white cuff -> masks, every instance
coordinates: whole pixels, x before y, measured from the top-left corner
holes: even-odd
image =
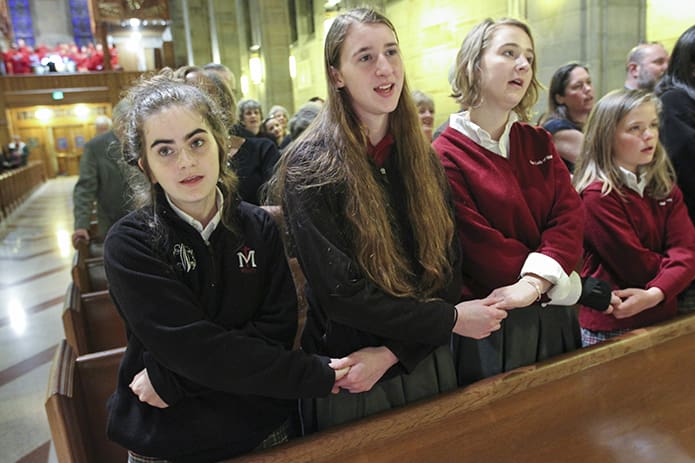
[[[570,306],[576,304],[582,293],[582,284],[581,279],[577,273],[573,271],[569,276],[561,280],[548,291],[547,295],[550,299],[549,304],[565,306]]]
[[[567,279],[568,277],[559,263],[554,259],[546,255],[537,252],[533,252],[528,255],[520,273],[520,277],[521,277],[527,274],[534,274],[548,281],[554,285],[557,285],[563,279]]]

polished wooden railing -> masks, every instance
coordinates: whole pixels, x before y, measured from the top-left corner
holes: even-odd
[[[340,427],[262,452],[230,460],[236,462],[394,462],[558,462],[569,463],[606,462],[691,462],[695,453],[695,367],[695,315],[689,315],[660,325],[635,331],[618,339],[494,377],[428,401]]]

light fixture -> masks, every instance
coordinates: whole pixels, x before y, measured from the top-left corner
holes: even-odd
[[[246,75],[242,75],[240,79],[241,89],[241,91],[243,95],[248,95],[249,91],[249,80],[247,76]]]
[[[290,55],[289,58],[289,73],[291,78],[294,79],[296,78],[296,60],[294,55]]]
[[[74,111],[75,114],[78,118],[82,119],[86,119],[89,115],[90,111],[88,107],[84,105],[80,104],[75,106]]]
[[[54,114],[52,110],[47,108],[40,108],[35,112],[35,116],[39,121],[44,123],[49,121],[53,116]]]
[[[263,80],[263,74],[262,63],[260,57],[256,55],[252,55],[249,61],[249,67],[251,76],[251,80],[255,85],[259,85]]]

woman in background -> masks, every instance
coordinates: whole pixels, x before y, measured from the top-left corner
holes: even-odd
[[[418,90],[414,90],[412,93],[412,97],[417,107],[420,124],[427,140],[432,141],[434,126],[434,121],[435,107],[433,99],[428,95]]]
[[[573,62],[562,66],[556,70],[551,79],[548,97],[548,106],[547,111],[540,121],[541,125],[552,134],[555,147],[570,171],[572,173],[580,152],[584,136],[582,130],[594,103],[594,94],[590,75],[587,67],[575,62]]]

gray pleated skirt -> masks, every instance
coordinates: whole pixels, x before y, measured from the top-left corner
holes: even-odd
[[[479,340],[454,335],[453,350],[457,371],[459,386],[465,386],[482,379],[523,366],[529,365],[563,353],[572,351],[581,347],[581,337],[576,306],[551,306],[543,307],[539,304],[534,304],[528,307],[510,310],[500,329],[486,338]]]
[[[323,398],[301,399],[302,426],[304,434],[312,433],[388,410],[396,408],[452,390],[456,388],[456,374],[453,360],[449,346],[441,346],[417,365],[411,373],[379,381],[370,391],[352,394],[342,389],[340,393]]]

